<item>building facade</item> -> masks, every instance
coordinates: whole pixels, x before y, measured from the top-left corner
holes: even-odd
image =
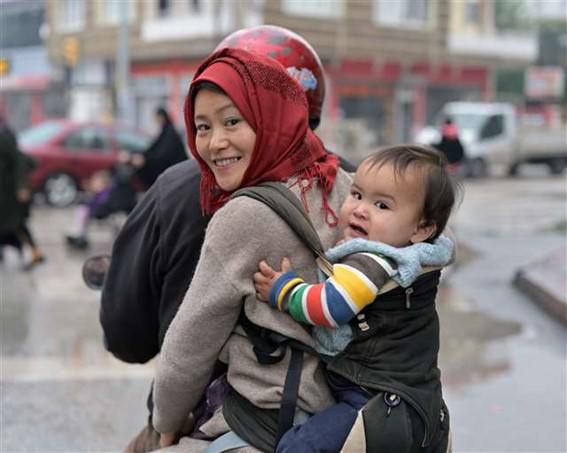
[[[227,34],[242,27],[264,24],[284,26],[304,36],[321,56],[328,78],[323,125],[320,131],[331,147],[347,148],[412,140],[413,132],[430,121],[447,100],[490,100],[493,96],[492,70],[502,65],[525,65],[535,58],[536,45],[533,37],[501,36],[495,26],[493,0],[207,0],[141,0],[127,3],[129,31],[130,83],[129,87],[134,123],[143,128],[151,128],[151,114],[157,105],[167,106],[177,120],[181,122],[183,101],[196,64]],[[121,20],[120,2],[105,0],[48,0],[49,54],[53,62],[67,68],[67,78],[74,92],[71,115],[85,119],[102,113],[109,116],[115,110],[117,85],[115,77],[116,52]],[[65,54],[69,42],[75,42],[78,53],[71,66]]]
[[[51,68],[48,59],[47,49],[44,44],[42,34],[45,12],[45,6],[43,0],[1,0],[0,9],[0,109],[15,130],[21,130],[34,124],[49,116],[57,116],[65,113],[65,101],[61,87],[53,84],[50,76]]]

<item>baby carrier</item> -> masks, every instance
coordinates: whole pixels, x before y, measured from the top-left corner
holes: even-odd
[[[249,443],[265,451],[274,451],[282,435],[296,423],[300,422],[301,411],[295,411],[304,353],[317,355],[316,351],[295,340],[254,324],[246,316],[243,308],[239,321],[250,340],[257,358],[261,364],[268,365],[282,361],[289,348],[290,354],[290,363],[285,380],[280,410],[259,409],[232,389],[223,405],[223,414],[229,425],[239,437],[234,437],[245,442],[239,445],[232,443],[231,448]],[[417,446],[410,442],[400,441],[400,437],[413,438],[416,433],[411,431],[411,427],[421,424],[422,419],[404,398],[391,392],[380,392],[375,394],[361,411],[342,451],[347,452],[397,452],[444,453],[450,450],[449,415],[444,403],[432,435]],[[321,272],[328,276],[332,275],[332,265],[326,258],[320,239],[297,197],[280,183],[264,183],[257,186],[244,188],[235,192],[231,197],[248,196],[267,205],[279,215],[312,251]],[[397,288],[396,282],[390,281],[380,289],[380,295]],[[437,268],[424,268],[423,273],[433,271]]]

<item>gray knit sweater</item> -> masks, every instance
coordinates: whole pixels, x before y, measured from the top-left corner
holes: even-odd
[[[308,281],[316,281],[316,269],[312,255],[281,218],[265,205],[248,197],[240,197],[229,202],[215,214],[208,227],[200,258],[194,277],[176,316],[168,329],[158,362],[154,387],[154,401],[153,424],[159,432],[173,432],[178,431],[203,394],[217,357],[228,364],[228,382],[242,395],[261,408],[279,408],[283,385],[289,362],[288,357],[274,365],[262,365],[258,363],[247,338],[236,324],[243,304],[247,315],[252,322],[301,341],[313,347],[313,340],[307,331],[286,314],[273,310],[265,303],[256,301],[252,277],[257,270],[259,261],[265,259],[277,269],[284,256],[290,257],[294,269]],[[318,358],[306,354],[299,391],[298,406],[307,412],[319,412],[334,403]],[[320,190],[316,185],[306,195],[309,215],[320,236],[324,249],[330,248],[338,240],[339,228],[331,228],[325,223]],[[351,178],[347,173],[339,169],[333,190],[329,198],[329,204],[338,215],[341,204],[349,192]],[[288,184],[297,196],[299,191],[292,179]]]

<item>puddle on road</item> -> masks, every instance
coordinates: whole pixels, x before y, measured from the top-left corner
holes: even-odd
[[[1,303],[0,332],[2,372],[2,379],[14,381],[70,380],[77,379],[100,379],[126,377],[148,377],[153,375],[153,365],[132,366],[120,362],[104,349],[98,318],[98,295],[85,287],[80,278],[79,261],[58,261],[59,266],[52,266],[55,261],[51,253],[50,262],[34,273],[22,273],[18,266],[19,262],[11,257],[8,263],[0,269]]]
[[[508,338],[521,333],[522,327],[519,322],[498,319],[483,312],[473,310],[461,296],[449,285],[443,284],[439,289],[438,308],[441,325],[441,349],[439,362],[442,373],[444,386],[458,392],[468,385],[482,382],[509,371],[511,366],[503,343]]]

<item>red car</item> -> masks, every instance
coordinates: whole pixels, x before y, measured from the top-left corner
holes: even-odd
[[[97,171],[111,169],[117,162],[119,151],[144,152],[149,144],[149,138],[141,132],[121,126],[98,123],[78,123],[67,120],[48,120],[22,132],[18,136],[19,144],[22,150],[35,158],[37,165],[29,176],[30,188],[36,192],[43,192],[48,203],[54,206],[63,207],[72,204],[80,190],[84,189],[87,181]]]

